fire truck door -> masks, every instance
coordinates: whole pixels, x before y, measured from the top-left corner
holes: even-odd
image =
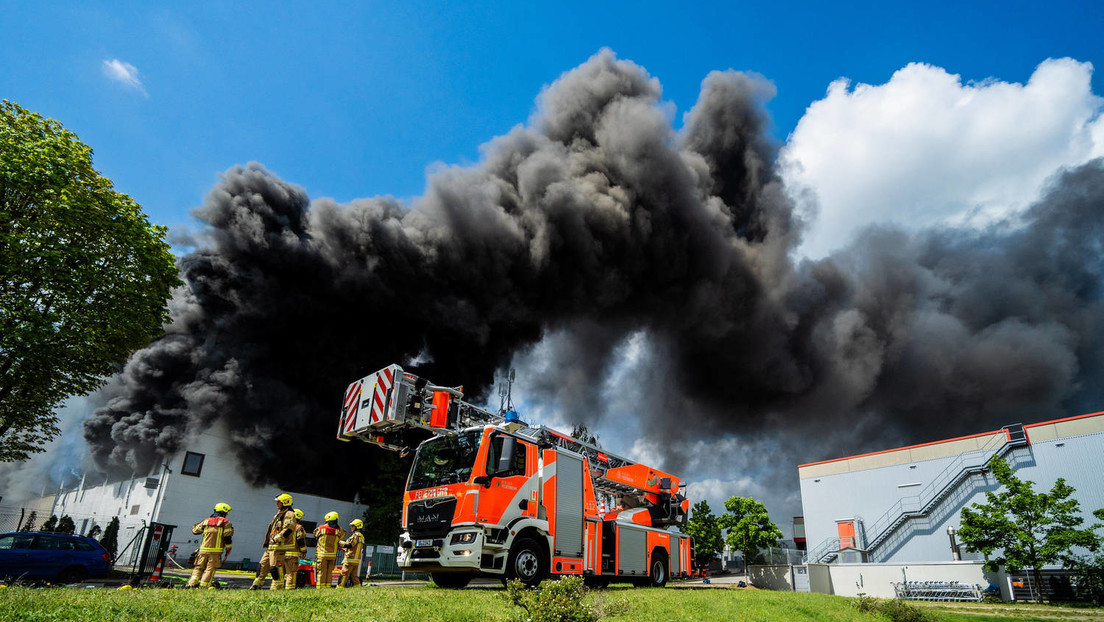
[[[496,433],[490,439],[485,463],[483,468],[485,473],[490,476],[485,488],[480,488],[477,522],[494,525],[502,525],[519,516],[536,514],[536,502],[535,498],[536,482],[530,471],[535,467],[528,458],[530,453],[535,453],[535,447],[514,437]]]

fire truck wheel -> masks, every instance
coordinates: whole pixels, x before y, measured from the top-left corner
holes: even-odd
[[[460,589],[466,587],[471,580],[472,576],[466,573],[445,572],[431,573],[431,577],[433,581],[438,587],[448,589]]]
[[[511,580],[518,579],[528,587],[535,587],[541,583],[547,572],[547,563],[544,558],[544,552],[535,541],[529,538],[522,538],[514,543],[509,556],[506,571],[507,578]]]
[[[655,555],[653,558],[649,575],[649,585],[652,587],[664,587],[668,580],[668,574],[667,561],[665,557],[661,555]]]

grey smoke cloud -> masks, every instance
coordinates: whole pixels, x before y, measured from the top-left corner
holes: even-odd
[[[729,71],[711,73],[678,132],[662,108],[660,85],[643,69],[604,50],[545,89],[532,122],[486,144],[481,164],[441,169],[429,178],[426,193],[407,206],[391,198],[311,202],[304,191],[256,164],[228,169],[196,214],[205,224],[196,249],[179,260],[186,285],[173,302],[174,322],[167,335],[135,355],[117,382],[123,389],[85,424],[85,436],[101,468],[143,469],[178,447],[187,433],[219,420],[227,426],[244,473],[254,481],[343,495],[364,479],[381,453],[333,441],[337,405],[346,383],[391,362],[420,359],[419,372],[440,383],[465,383],[470,397],[485,397],[496,372],[552,334],[551,360],[530,359],[526,399],[583,423],[608,425],[611,417],[633,417],[634,427],[658,438],[656,459],[673,471],[692,465],[686,451],[717,435],[753,435],[764,447],[816,438],[802,448],[807,462],[901,442],[919,442],[1008,423],[1069,414],[1099,400],[1099,390],[1085,380],[1100,370],[1101,213],[1104,208],[1104,166],[1099,160],[1060,176],[1018,230],[980,234],[944,229],[913,236],[874,228],[836,257],[793,265],[790,256],[803,228],[779,180],[764,106],[774,88],[761,77]],[[649,356],[627,373],[622,353],[634,335],[644,335]],[[770,465],[767,481],[785,481],[793,459]]]

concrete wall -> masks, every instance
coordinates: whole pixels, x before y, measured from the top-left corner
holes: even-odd
[[[747,571],[748,583],[757,588],[781,591],[794,591],[793,577],[790,565],[750,565]]]
[[[912,581],[956,581],[969,585],[980,585],[984,589],[991,582],[1001,587],[1003,599],[1008,600],[1006,575],[1002,573],[988,573],[983,570],[981,562],[946,562],[923,564],[809,564],[810,591],[844,596],[856,596],[860,593],[879,598],[895,598],[893,583]]]
[[[831,566],[826,564],[807,564],[808,572],[810,583],[810,592],[828,594],[834,594],[831,573]]]

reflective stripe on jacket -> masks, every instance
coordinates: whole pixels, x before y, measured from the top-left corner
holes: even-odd
[[[317,539],[316,550],[316,559],[336,559],[336,554],[339,541],[347,535],[343,529],[331,527],[324,524],[314,530],[314,535]]]
[[[193,534],[202,534],[201,544],[199,549],[199,553],[223,553],[228,544],[229,537],[233,535],[233,529],[230,521],[224,517],[210,517],[192,526]]]
[[[295,544],[294,548],[288,550],[286,554],[291,557],[298,557],[305,558],[307,555],[307,548],[305,531],[301,524],[297,523],[295,529]]]
[[[296,522],[293,508],[284,508],[276,513],[267,532],[265,544],[270,551],[288,551],[295,550],[295,532]]]
[[[344,563],[355,564],[360,562],[364,546],[364,536],[358,531],[354,531],[347,540],[343,542],[346,553],[345,554]]]

